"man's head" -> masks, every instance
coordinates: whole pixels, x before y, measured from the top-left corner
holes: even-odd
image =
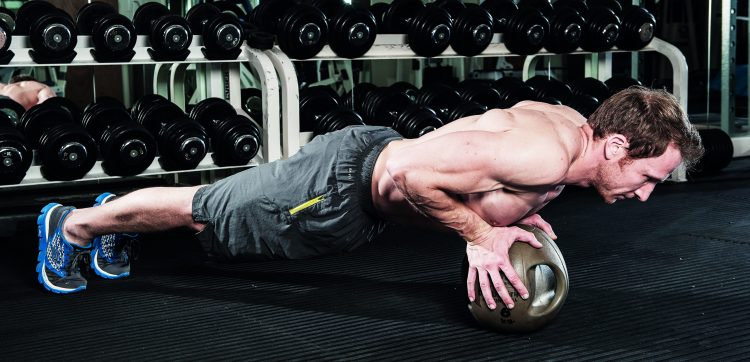
[[[632,87],[614,95],[606,101],[589,117],[588,122],[592,129],[594,141],[602,142],[605,161],[598,173],[598,180],[595,185],[606,201],[611,202],[621,198],[636,197],[643,201],[648,198],[656,183],[662,181],[682,162],[688,169],[696,164],[704,152],[698,132],[688,121],[685,114],[674,97],[665,91],[648,89],[641,87]]]

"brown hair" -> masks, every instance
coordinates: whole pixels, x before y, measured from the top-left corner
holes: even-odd
[[[703,155],[704,151],[699,134],[693,125],[689,123],[687,117],[674,96],[663,90],[653,90],[642,87],[631,87],[614,95],[608,99],[589,117],[588,122],[592,128],[594,139],[599,139],[614,134],[621,134],[628,138],[629,144],[628,157],[633,158],[644,158],[657,157],[663,154],[671,142],[680,150],[684,165],[689,169],[694,166]]]

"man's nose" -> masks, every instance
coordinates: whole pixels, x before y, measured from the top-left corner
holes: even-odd
[[[650,195],[653,191],[655,187],[655,183],[648,183],[643,186],[635,191],[635,194],[639,200],[639,201],[644,202],[648,199]]]

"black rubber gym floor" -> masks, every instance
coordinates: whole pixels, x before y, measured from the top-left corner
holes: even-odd
[[[358,360],[747,360],[750,349],[750,215],[750,169],[746,160],[720,177],[706,178],[687,184],[660,185],[647,204],[634,201],[607,206],[590,190],[568,190],[541,214],[554,225],[569,269],[571,287],[567,302],[554,322],[538,332],[522,335],[504,335],[479,328],[467,311],[460,266],[464,249],[461,240],[446,235],[394,227],[369,246],[349,254],[311,260],[221,264],[204,261],[191,235],[180,231],[145,237],[131,277],[118,282],[89,277],[89,290],[75,295],[54,295],[41,289],[34,274],[36,239],[32,220],[22,223],[12,237],[0,240],[0,359],[12,361],[52,359],[71,360]]]

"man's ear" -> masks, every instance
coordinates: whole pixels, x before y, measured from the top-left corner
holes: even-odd
[[[604,155],[607,160],[618,160],[626,156],[627,156],[628,146],[629,144],[626,137],[621,134],[612,134],[607,137],[605,141]]]

